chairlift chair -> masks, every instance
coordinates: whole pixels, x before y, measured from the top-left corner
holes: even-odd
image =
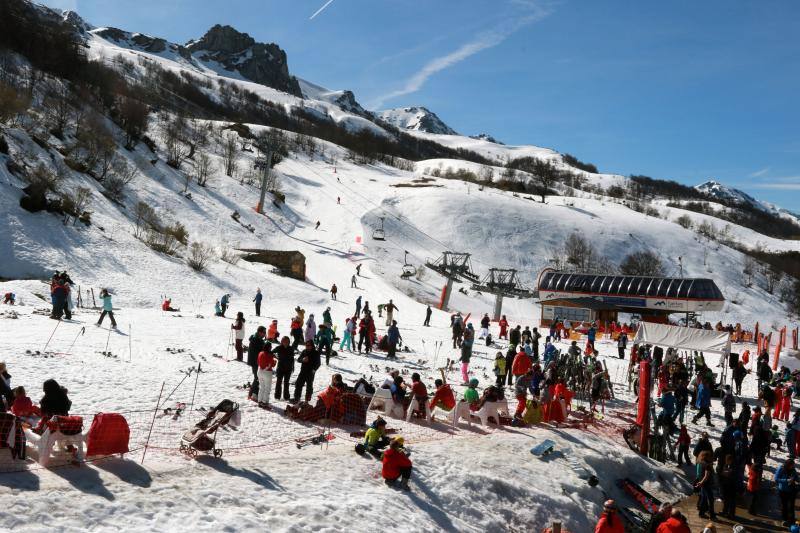
[[[375,240],[384,241],[385,239],[384,221],[384,217],[380,217],[380,227],[373,230],[372,238]]]
[[[402,269],[401,279],[408,279],[416,275],[417,271],[416,267],[410,264],[407,260],[408,253],[409,252],[405,251],[404,262]]]

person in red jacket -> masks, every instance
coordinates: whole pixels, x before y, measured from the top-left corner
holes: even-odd
[[[433,411],[435,407],[449,412],[455,407],[456,403],[454,395],[452,390],[448,384],[445,383],[440,379],[435,380],[436,391],[429,404],[429,416],[432,421],[433,419]]]
[[[319,400],[324,406],[326,413],[324,417],[334,421],[340,421],[345,413],[345,407],[342,398],[343,391],[345,390],[345,385],[341,374],[334,374],[331,379],[331,384],[317,396]]]
[[[677,462],[678,466],[682,466],[684,459],[688,464],[692,464],[689,458],[689,450],[691,443],[691,438],[688,432],[688,430],[685,424],[681,424],[679,436],[676,442],[678,446],[678,453]]]
[[[382,476],[386,484],[390,486],[395,486],[400,479],[399,487],[405,490],[409,489],[408,485],[412,469],[412,463],[406,454],[403,450],[404,441],[402,437],[395,437],[390,443],[389,448],[383,453],[382,460]]]
[[[517,354],[514,359],[512,366],[512,374],[514,375],[515,379],[528,373],[528,371],[532,369],[532,360],[522,348]]]
[[[268,329],[267,340],[277,342],[279,337],[278,326],[278,321],[273,319]]]
[[[622,518],[617,514],[616,505],[614,500],[607,500],[604,505],[604,509],[596,526],[594,533],[625,533],[625,530]]]
[[[498,337],[500,339],[508,339],[508,328],[509,324],[507,320],[505,315],[502,316],[498,323],[500,328],[500,331]]]
[[[692,533],[688,526],[686,519],[678,509],[673,509],[668,519],[660,524],[656,530],[656,533]]]

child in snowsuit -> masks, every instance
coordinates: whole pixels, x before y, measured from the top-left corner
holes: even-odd
[[[408,485],[412,470],[412,464],[408,457],[403,450],[404,441],[402,437],[395,437],[391,442],[388,449],[383,453],[382,462],[382,476],[387,485],[394,486],[400,479],[399,487],[408,491]]]
[[[383,418],[378,418],[373,423],[367,431],[366,430],[364,443],[360,447],[364,452],[369,453],[377,458],[381,458],[381,450],[389,444],[390,440],[385,436],[386,422]]]
[[[269,400],[272,387],[273,374],[273,370],[276,364],[276,359],[269,350],[265,349],[259,353],[257,363],[258,367],[257,374],[257,378],[259,383],[258,396],[257,398],[259,407],[269,407]]]
[[[494,363],[494,367],[493,371],[496,377],[496,385],[501,388],[504,384],[504,380],[506,372],[506,360],[502,353],[503,352],[498,351]]]
[[[479,400],[479,395],[477,391],[478,381],[476,378],[472,378],[468,383],[468,387],[464,393],[463,400],[469,404],[471,409],[476,406]]]

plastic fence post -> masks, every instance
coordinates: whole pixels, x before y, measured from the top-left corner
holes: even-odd
[[[161,397],[163,393],[165,382],[162,382],[162,386],[154,411],[153,416],[150,427],[148,432],[148,436],[144,448],[142,458],[139,464],[143,464],[151,436],[154,424],[159,408],[161,401]]]
[[[57,329],[61,322],[60,318],[56,324],[56,325],[47,342],[42,350],[42,353],[45,353],[46,349],[49,345]]]

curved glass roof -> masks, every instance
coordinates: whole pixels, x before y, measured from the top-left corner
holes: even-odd
[[[618,296],[631,296],[653,298],[702,299],[709,300],[725,300],[723,295],[713,280],[702,278],[667,278],[640,276],[617,276],[554,272],[550,271],[544,273],[540,278],[539,291],[553,291]]]

